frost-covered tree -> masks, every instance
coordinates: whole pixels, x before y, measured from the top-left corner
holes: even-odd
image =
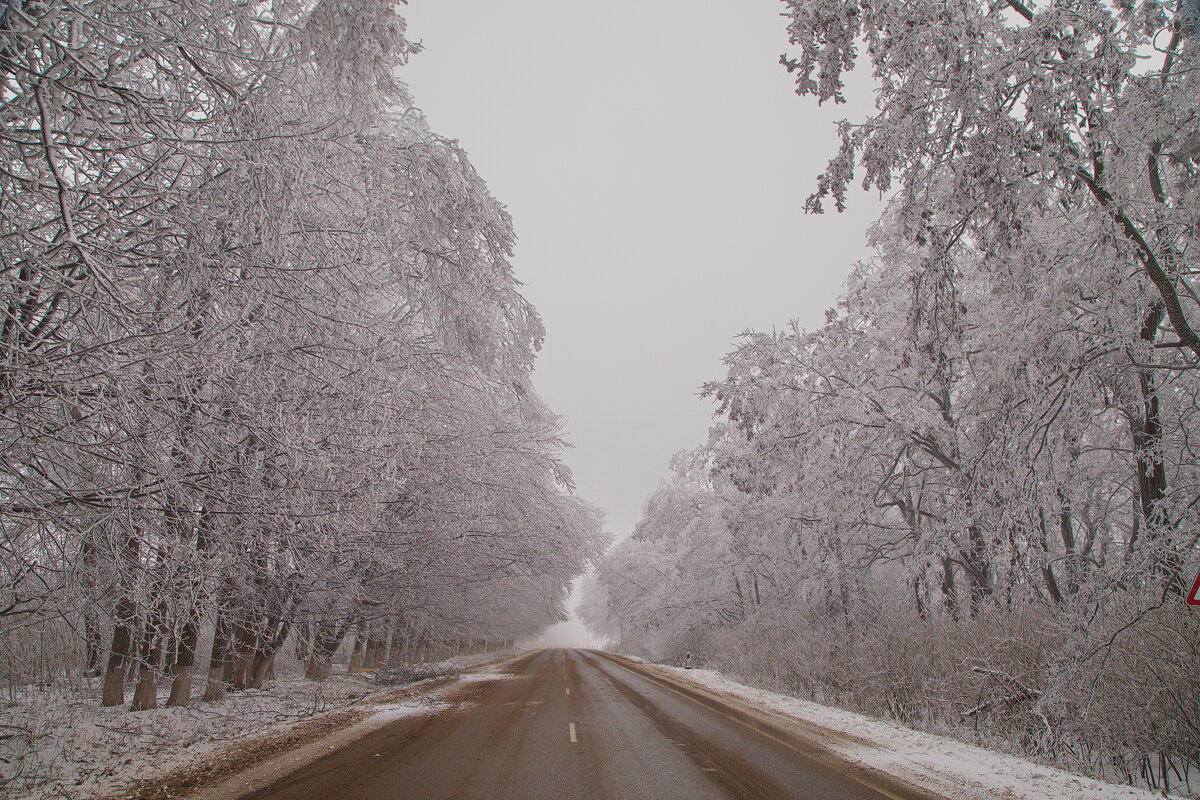
[[[707,385],[720,415],[689,479],[729,542],[714,548],[708,533],[667,521],[659,504],[648,503],[639,531],[664,521],[681,538],[653,549],[636,535],[600,563],[590,618],[630,647],[671,659],[687,649],[754,679],[833,702],[1012,746],[1086,770],[1162,782],[1148,762],[1196,763],[1198,743],[1181,708],[1194,706],[1194,618],[1181,612],[1180,589],[1198,561],[1200,477],[1194,458],[1198,313],[1194,244],[1195,38],[1174,3],[1006,3],[874,4],[796,0],[787,4],[794,55],[783,58],[801,94],[839,102],[842,76],[861,56],[878,81],[876,114],[840,126],[842,146],[808,202],[812,212],[830,198],[842,209],[854,181],[892,196],[871,236],[877,257],[856,270],[822,328],[748,334],[726,360],[727,376]],[[731,591],[687,556],[700,546],[737,576]],[[701,608],[730,602],[741,614],[703,619],[676,614],[676,598]],[[662,594],[652,572],[673,587]]]
[[[1018,248],[1033,217],[1065,213],[1085,224],[1135,272],[1150,298],[1175,335],[1167,349],[1178,352],[1177,365],[1200,356],[1195,271],[1188,265],[1195,205],[1196,120],[1192,114],[1198,83],[1193,67],[1197,52],[1186,5],[1152,0],[1113,4],[1057,1],[1040,6],[1016,1],[878,5],[841,0],[789,1],[790,37],[800,54],[782,60],[796,76],[798,94],[843,102],[842,74],[855,66],[863,50],[878,83],[877,112],[864,122],[841,124],[842,150],[830,164],[808,206],[817,211],[830,195],[841,209],[858,168],[865,187],[897,191],[907,229],[924,225],[927,211],[942,209],[959,219],[958,225],[988,249]]]
[[[0,467],[0,611],[22,623],[0,629],[4,637],[62,624],[80,629],[84,670],[103,677],[103,704],[122,704],[129,674],[137,676],[132,709],[154,708],[162,679],[171,677],[170,704],[189,702],[197,659],[209,654],[207,696],[261,684],[287,640],[294,640],[319,677],[343,639],[417,638],[438,644],[516,638],[559,618],[571,579],[597,556],[604,539],[598,512],[576,497],[560,455],[559,421],[539,399],[529,377],[544,329],[511,272],[512,224],[458,146],[431,132],[393,72],[416,50],[389,1],[298,0],[263,4],[190,3],[152,10],[118,3],[26,4],[0,26],[8,118],[3,216],[5,256],[1,431],[7,458]]]

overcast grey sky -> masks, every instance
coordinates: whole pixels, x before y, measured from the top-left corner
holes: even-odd
[[[809,98],[798,98],[777,58],[788,46],[779,0],[409,0],[409,35],[427,48],[401,72],[435,131],[459,140],[491,190],[510,209],[519,239],[514,267],[549,331],[533,378],[553,410],[565,416],[573,450],[566,455],[581,494],[605,510],[610,531],[623,538],[635,524],[645,497],[657,486],[672,453],[704,441],[712,406],[696,396],[699,384],[722,375],[721,359],[741,330],[780,327],[793,318],[810,328],[820,325],[853,262],[866,257],[865,230],[880,208],[870,195],[858,193],[847,215],[805,216],[801,205],[836,146],[835,120],[860,117],[870,99],[865,87],[848,107],[820,108]]]

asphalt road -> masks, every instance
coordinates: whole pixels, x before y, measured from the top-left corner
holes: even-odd
[[[307,765],[250,798],[261,800],[600,800],[702,800],[734,798],[817,800],[901,800],[895,791],[871,789],[840,770],[803,755],[803,749],[776,732],[763,729],[735,708],[726,708],[589,650],[538,650],[507,668],[512,677],[466,685],[458,692],[456,708],[437,714],[401,719]]]

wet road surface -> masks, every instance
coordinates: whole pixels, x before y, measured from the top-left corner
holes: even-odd
[[[542,649],[506,666],[501,679],[469,683],[451,697],[459,706],[440,713],[398,720],[302,767],[266,789],[246,797],[258,800],[709,800],[739,798],[770,800],[905,800],[913,795],[886,788],[872,788],[808,756],[784,737],[762,728],[736,709],[723,707],[593,651]]]

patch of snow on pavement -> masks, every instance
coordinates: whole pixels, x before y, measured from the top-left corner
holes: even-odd
[[[467,673],[460,675],[458,679],[460,683],[474,683],[510,679],[512,676],[506,673],[490,672],[481,672],[477,673]]]
[[[374,712],[370,718],[372,722],[382,724],[409,717],[439,713],[455,705],[439,697],[434,696],[401,703],[367,706],[367,709]]]
[[[1162,795],[1150,790],[1096,780],[945,737],[919,731],[895,723],[740,684],[713,670],[658,666],[687,681],[749,701],[753,705],[804,723],[814,724],[844,735],[821,743],[850,762],[891,774],[955,799],[978,800],[1161,800]],[[796,731],[805,738],[812,738],[812,732],[801,727]]]

